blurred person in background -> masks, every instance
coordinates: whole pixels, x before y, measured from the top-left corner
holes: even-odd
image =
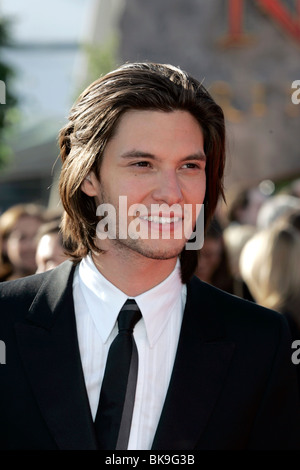
[[[228,225],[235,224],[244,224],[256,226],[257,220],[257,216],[261,206],[267,200],[267,196],[262,193],[259,187],[252,187],[248,188],[234,187],[233,189],[228,191],[228,195],[226,195],[227,202],[228,204],[226,209],[227,213]]]
[[[268,228],[259,232],[251,239],[246,244],[241,254],[240,261],[240,267],[241,273],[251,292],[257,303],[268,308],[275,310],[283,314],[287,320],[291,331],[292,340],[300,340],[300,266],[299,262],[300,258],[300,233],[294,226],[289,223],[287,218],[285,222],[282,219]],[[300,369],[298,365],[297,369],[299,388],[300,393]]]
[[[290,184],[290,194],[293,196],[300,198],[300,178],[299,178],[295,180]]]
[[[0,217],[0,281],[12,280],[30,275],[35,273],[37,267],[35,258],[36,250],[36,235],[39,228],[44,220],[44,211],[43,207],[32,203],[15,205],[6,210]]]
[[[300,286],[300,277],[299,252],[296,250],[299,244],[300,230],[300,209],[298,210],[289,210],[276,220],[274,224],[274,230],[280,231],[284,232],[286,230],[293,235],[293,237],[290,243],[290,251],[288,254],[292,260],[293,254],[296,258],[291,261],[291,270],[294,271],[293,290],[288,300],[285,301],[285,308],[278,307],[279,311],[283,310],[288,319],[292,333],[293,339],[300,339],[300,293],[297,292],[297,285]],[[297,261],[299,266],[297,269]],[[287,259],[287,266],[289,262]]]
[[[221,289],[231,293],[233,292],[233,279],[229,264],[228,255],[224,243],[222,228],[220,224],[216,218],[214,218],[211,223],[205,235],[203,247],[198,252],[198,260],[195,275],[201,280]]]
[[[300,258],[300,234],[295,228],[288,223],[283,225],[282,220],[280,224],[275,224],[268,228],[259,232],[247,242],[241,253],[240,262],[240,271],[251,292],[258,303],[264,306],[285,314],[293,328],[296,327],[300,330],[300,266],[299,262]]]
[[[280,217],[278,219],[275,224],[279,226],[284,226],[288,225],[294,227],[300,234],[300,209],[290,209]]]
[[[292,180],[290,183],[285,186],[280,190],[280,194],[287,194],[294,197],[300,198],[300,178],[299,178]]]
[[[224,237],[224,232],[217,218],[215,216],[206,232],[203,246],[198,252],[198,261],[195,274],[199,279],[227,292],[249,300],[253,300],[251,295],[245,284],[239,276],[235,276],[232,268],[233,264],[230,258],[230,254],[227,248]]]
[[[60,264],[67,259],[67,258],[64,252],[62,235],[60,231],[60,219],[47,222],[40,227],[37,234],[37,238],[36,261],[37,268],[36,273],[40,273],[52,269]]]
[[[267,228],[281,217],[293,210],[300,210],[300,199],[294,196],[289,195],[285,194],[277,194],[268,198],[261,206],[258,212],[257,217],[257,228],[262,229]]]
[[[246,243],[257,231],[256,227],[254,225],[244,224],[243,225],[237,224],[232,224],[225,228],[223,231],[224,244],[228,254],[228,258],[232,274],[234,281],[234,286],[233,293],[239,296],[248,300],[254,301],[253,297],[250,292],[240,273],[239,261],[242,250]]]

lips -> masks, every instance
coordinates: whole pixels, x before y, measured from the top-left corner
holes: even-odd
[[[140,218],[146,221],[163,225],[166,224],[176,223],[182,220],[182,217],[175,217],[157,216],[140,216]]]

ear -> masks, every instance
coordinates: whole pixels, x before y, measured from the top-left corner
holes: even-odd
[[[99,182],[94,173],[95,172],[90,172],[87,176],[83,181],[81,185],[81,190],[87,195],[93,197],[98,195],[99,193]]]

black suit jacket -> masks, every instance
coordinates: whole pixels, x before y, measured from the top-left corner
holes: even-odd
[[[291,340],[286,320],[283,316],[233,296],[193,278],[187,287],[187,299],[175,363],[165,402],[153,443],[153,450],[232,449],[300,449],[300,416],[295,368],[291,361]],[[82,369],[77,337],[72,291],[74,267],[68,260],[54,270],[46,273],[0,284],[0,338],[6,344],[6,364],[0,365],[0,447],[4,449],[98,449]]]

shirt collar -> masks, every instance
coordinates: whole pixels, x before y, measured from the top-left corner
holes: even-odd
[[[116,322],[119,313],[128,296],[105,278],[97,269],[90,254],[81,261],[78,272],[80,285],[90,314],[91,314],[99,334],[103,341],[106,342],[112,331]],[[147,334],[150,347],[152,347],[155,343],[164,329],[174,309],[181,306],[181,296],[182,288],[180,266],[179,258],[175,267],[171,274],[163,281],[159,284],[151,289],[135,297],[129,297],[135,299],[141,311]]]

